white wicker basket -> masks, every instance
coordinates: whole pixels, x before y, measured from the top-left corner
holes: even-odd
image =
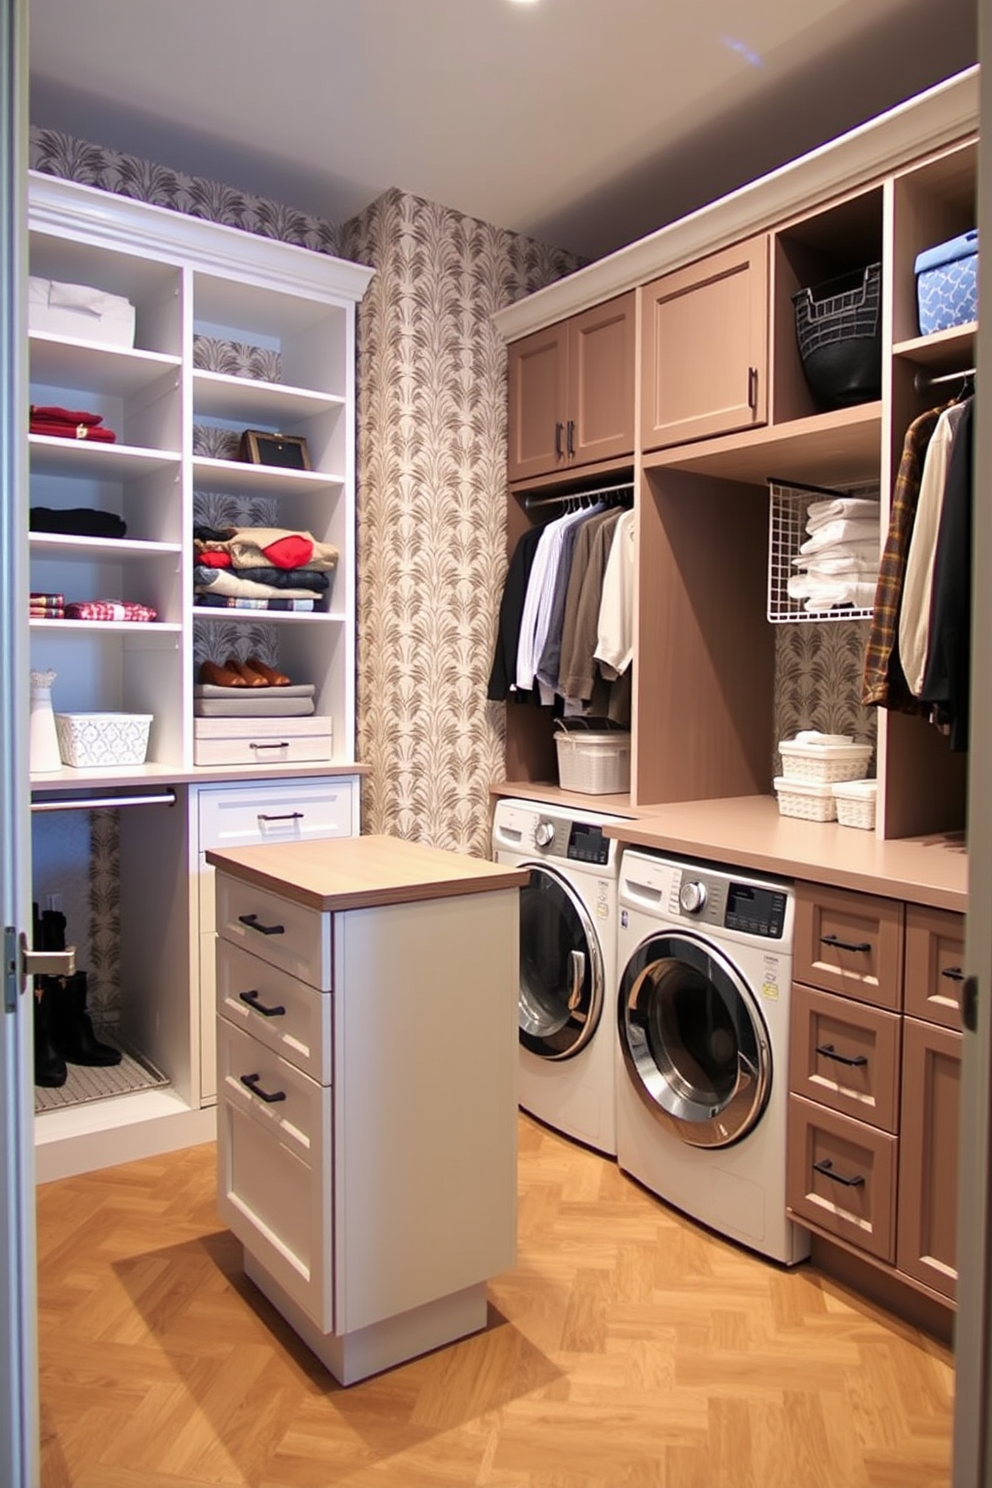
[[[780,815],[821,822],[835,821],[837,816],[837,804],[831,785],[776,777],[774,781]]]
[[[153,715],[102,712],[98,713],[55,713],[55,721],[60,753],[63,763],[71,767],[113,767],[144,764]]]
[[[611,794],[628,792],[630,787],[630,733],[617,731],[558,731],[555,736],[558,757],[559,783],[562,788],[585,794]]]
[[[789,780],[802,780],[823,784],[839,781],[863,779],[873,750],[871,744],[843,743],[820,743],[795,740],[781,740],[779,746],[782,762],[783,776]]]
[[[854,781],[835,783],[832,788],[836,803],[837,819],[841,825],[870,830],[874,829],[876,812],[877,780],[858,780]]]

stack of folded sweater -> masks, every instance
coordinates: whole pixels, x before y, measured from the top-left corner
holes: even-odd
[[[318,541],[310,533],[276,528],[238,527],[215,529],[197,525],[194,529],[195,562],[194,587],[197,605],[226,608],[276,610],[312,610],[329,599],[333,573],[339,556],[334,546]]]
[[[29,509],[29,524],[31,532],[39,532],[115,539],[125,537],[127,530],[126,524],[123,519],[112,513],[90,508],[71,508],[63,509],[37,506]]]
[[[157,610],[135,602],[126,602],[115,599],[95,599],[65,604],[65,619],[108,622],[134,622],[149,623],[157,619]]]
[[[859,609],[871,609],[874,601],[880,558],[879,502],[876,498],[838,497],[831,499],[811,502],[808,508],[806,530],[809,535],[792,562],[799,572],[788,579],[788,591],[791,598],[804,601],[804,609],[813,612],[848,606]]]
[[[116,442],[116,432],[104,427],[102,415],[85,410],[72,410],[54,405],[30,405],[29,420],[29,432],[35,434],[101,442]]]
[[[60,620],[66,618],[64,596],[59,593],[30,592],[30,619]]]

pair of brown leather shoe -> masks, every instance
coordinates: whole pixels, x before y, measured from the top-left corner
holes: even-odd
[[[244,663],[231,655],[223,665],[204,660],[200,667],[200,682],[213,685],[227,687],[276,687],[290,685],[290,678],[269,666],[253,655]]]

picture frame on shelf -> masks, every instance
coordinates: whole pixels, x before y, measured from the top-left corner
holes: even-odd
[[[239,445],[239,458],[244,462],[305,471],[311,470],[308,442],[304,436],[286,435],[275,431],[246,430],[242,433]]]

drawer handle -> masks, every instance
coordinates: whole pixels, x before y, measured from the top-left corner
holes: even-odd
[[[305,813],[298,811],[281,814],[273,814],[257,813],[257,820],[260,822],[276,822],[286,820],[300,820],[304,818]]]
[[[261,1078],[260,1074],[240,1075],[240,1083],[248,1089],[250,1093],[256,1096],[266,1103],[277,1103],[286,1100],[286,1092],[280,1091],[269,1092],[263,1089],[259,1083]]]
[[[960,982],[964,980],[964,974],[961,968],[956,966],[946,968],[941,971],[941,976],[956,982]]]
[[[856,952],[866,953],[872,950],[871,942],[852,943],[843,941],[833,934],[829,934],[821,938],[821,944],[827,945],[833,948]]]
[[[238,916],[239,922],[263,935],[277,935],[285,933],[285,927],[281,925],[264,925],[259,922],[255,913]]]
[[[251,1008],[266,1018],[284,1016],[286,1012],[285,1006],[279,1005],[267,1007],[260,1002],[257,988],[239,993],[239,998]]]
[[[858,1067],[867,1065],[868,1061],[867,1055],[847,1056],[837,1052],[834,1045],[816,1045],[816,1053],[847,1066]]]
[[[563,425],[561,421],[555,422],[555,454],[557,459],[561,459],[563,454],[562,441]]]
[[[754,413],[757,408],[758,382],[758,371],[757,367],[751,366],[748,371],[747,407]]]
[[[574,457],[575,453],[574,435],[575,427],[575,421],[570,419],[567,422],[567,428],[566,447],[569,458]]]
[[[864,1186],[865,1180],[864,1176],[859,1174],[850,1177],[846,1177],[839,1173],[833,1171],[832,1161],[826,1158],[813,1164],[814,1169],[830,1179],[848,1187]]]
[[[285,749],[289,747],[289,741],[267,742],[265,743],[253,741],[249,741],[249,748],[256,751]]]

